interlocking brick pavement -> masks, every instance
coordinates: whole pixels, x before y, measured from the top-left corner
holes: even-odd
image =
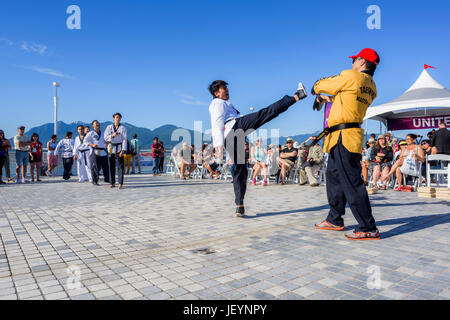
[[[325,218],[328,209],[325,188],[293,185],[248,186],[246,201],[248,217],[243,220],[234,216],[232,184],[228,181],[196,180],[179,181],[170,177],[143,175],[126,175],[124,190],[111,190],[105,183],[99,187],[58,178],[46,178],[41,184],[11,185],[0,186],[0,299],[286,299],[450,299],[450,209],[448,201],[418,198],[417,194],[386,191],[370,196],[374,214],[382,237],[380,241],[353,242],[345,239],[342,232],[316,230],[313,225]],[[373,289],[369,271],[379,267],[380,286]],[[345,220],[347,232],[357,224],[348,208]]]

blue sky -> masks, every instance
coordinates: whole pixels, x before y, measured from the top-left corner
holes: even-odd
[[[110,120],[113,113],[119,111],[124,115],[124,121],[152,129],[168,123],[193,129],[194,120],[202,120],[205,127],[210,127],[208,109],[210,98],[207,87],[212,80],[223,79],[230,83],[231,102],[243,113],[250,112],[249,107],[262,108],[286,94],[292,94],[298,82],[303,81],[308,90],[318,78],[336,74],[351,67],[349,56],[366,47],[374,48],[381,55],[381,63],[375,75],[379,95],[374,105],[389,101],[403,93],[421,73],[424,63],[437,67],[429,73],[444,86],[450,87],[449,30],[448,14],[450,7],[449,1],[262,1],[247,0],[215,2],[210,0],[182,1],[54,1],[3,1],[0,5],[0,125],[9,137],[15,134],[18,124],[30,127],[53,121],[53,80],[61,82],[59,119],[66,122],[100,120]],[[281,135],[292,135],[320,130],[323,114],[312,111],[312,97],[295,105],[264,128],[280,128]],[[366,8],[373,3],[381,7],[381,30],[368,30]],[[81,30],[67,30],[67,6],[75,4],[81,8]],[[372,122],[369,127],[372,132],[379,129],[378,123]]]

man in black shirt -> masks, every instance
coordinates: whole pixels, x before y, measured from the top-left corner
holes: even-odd
[[[286,147],[281,150],[280,155],[278,162],[281,168],[281,173],[280,184],[284,184],[284,180],[286,175],[287,170],[288,171],[294,166],[298,151],[297,149],[293,147],[293,142],[294,142],[292,138],[288,138],[286,142]]]
[[[439,130],[434,134],[431,142],[432,150],[432,154],[445,154],[450,155],[450,131],[446,129],[446,127],[445,123],[440,123],[439,126]]]

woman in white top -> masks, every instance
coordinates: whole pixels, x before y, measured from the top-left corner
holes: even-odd
[[[416,139],[417,139],[417,135],[413,134],[407,134],[406,139],[407,146],[403,150],[398,160],[402,162],[409,156],[410,156],[416,159],[416,165],[419,165],[419,162],[424,162],[425,158],[424,152],[422,148],[415,143]],[[395,191],[401,191],[403,180],[403,175],[401,171],[401,167],[397,167],[396,172],[398,187]]]

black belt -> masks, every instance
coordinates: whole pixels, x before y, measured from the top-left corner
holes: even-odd
[[[121,146],[120,151],[117,151],[117,146],[120,146],[118,145],[122,146],[122,143],[111,143],[111,145],[115,147],[115,152],[116,156],[118,154],[123,150]],[[112,149],[111,152],[112,154]]]
[[[77,150],[80,152],[84,153],[90,151],[90,149],[86,149],[82,150]],[[85,154],[84,159],[85,164],[87,167],[87,163],[86,156]]]
[[[329,134],[340,130],[354,128],[361,128],[361,127],[360,123],[356,122],[352,123],[344,123],[340,124],[330,127],[324,129],[308,147],[311,147],[315,145],[323,138]]]

